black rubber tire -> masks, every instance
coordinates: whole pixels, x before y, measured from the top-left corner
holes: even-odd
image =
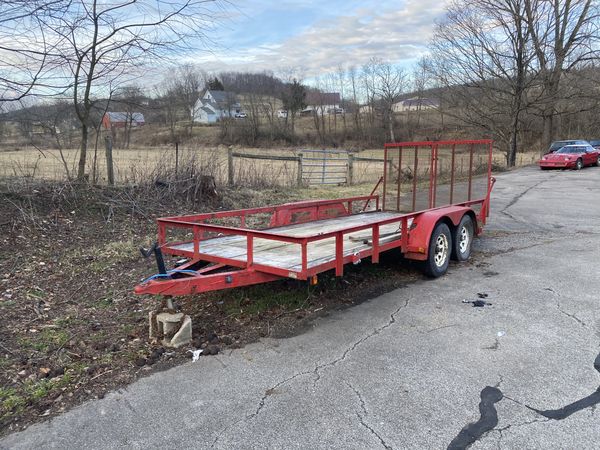
[[[600,155],[597,160],[592,164],[594,167],[598,167],[600,163]]]
[[[581,170],[584,166],[583,162],[581,158],[579,158],[576,162],[575,170]]]
[[[438,223],[432,232],[430,240],[427,260],[425,262],[424,271],[429,277],[436,278],[445,274],[448,268],[452,251],[452,235],[448,226],[444,223]],[[441,264],[436,263],[437,244],[439,236],[444,236],[441,240],[446,242],[446,255],[445,260],[441,261]]]
[[[474,223],[472,217],[466,213],[457,226],[453,229],[452,238],[452,259],[461,262],[468,260],[470,256],[475,229]],[[461,252],[462,233],[463,227],[468,234],[468,243],[466,249]]]

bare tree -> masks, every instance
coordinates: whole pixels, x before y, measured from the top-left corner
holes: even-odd
[[[342,108],[342,116],[344,136],[345,136],[347,132],[346,119],[346,110],[347,108],[345,96],[346,78],[346,71],[342,65],[339,65],[337,69],[337,80],[339,84],[341,101],[340,107]]]
[[[355,66],[351,66],[348,70],[348,77],[350,82],[350,86],[352,93],[352,100],[354,109],[353,114],[353,118],[356,135],[360,139],[362,139],[362,127],[360,111],[360,107],[358,97],[358,77],[357,70]]]
[[[428,57],[422,57],[415,66],[413,70],[412,78],[413,90],[416,95],[417,101],[417,107],[416,114],[417,116],[415,129],[418,129],[421,124],[421,116],[423,107],[423,103],[425,100],[425,91],[430,87],[431,77],[431,71],[429,70],[431,63]]]
[[[388,128],[390,141],[395,143],[394,124],[394,104],[405,90],[407,85],[407,76],[404,70],[390,63],[379,60],[372,61],[374,83],[372,87],[374,95],[382,102],[384,113],[384,120]]]
[[[182,109],[179,103],[179,96],[173,79],[166,78],[162,83],[155,87],[154,91],[158,99],[157,106],[161,113],[165,123],[169,127],[171,141],[176,143],[179,139],[179,136],[177,127],[177,123],[181,117],[182,121],[186,116],[182,113]]]
[[[45,19],[58,16],[64,12],[67,3],[63,0],[3,0],[0,4],[0,108],[4,104],[21,100],[30,95],[48,95],[65,86],[61,83],[48,76],[56,67],[56,55],[53,50],[57,42],[53,36],[49,36],[45,26]]]
[[[555,119],[559,112],[558,107],[560,99],[561,80],[564,74],[598,60],[599,54],[598,44],[600,40],[600,16],[598,2],[591,0],[523,0],[525,17],[530,31],[532,44],[536,57],[543,90],[541,113],[543,123],[542,150],[546,149],[555,137],[557,125]]]
[[[122,107],[125,114],[124,137],[122,146],[127,149],[130,147],[131,133],[134,121],[135,113],[140,111],[140,108],[144,100],[144,95],[140,86],[136,85],[128,85],[120,88],[115,95],[115,101]]]
[[[207,81],[207,74],[189,63],[178,67],[169,76],[172,80],[172,85],[173,93],[176,98],[177,105],[181,106],[183,115],[187,118],[189,135],[191,136],[193,131],[194,119],[197,112],[196,109],[198,100],[201,94],[201,92]]]
[[[85,175],[91,115],[95,97],[101,94],[101,86],[127,83],[141,74],[140,68],[151,61],[161,61],[177,50],[185,50],[195,39],[205,40],[205,32],[214,15],[208,4],[220,4],[220,0],[183,0],[178,2],[165,0],[118,0],[107,2],[100,0],[67,0],[64,13],[45,22],[45,29],[52,33],[60,43],[55,49],[61,64],[63,77],[70,80],[72,87],[72,101],[81,126],[81,141],[77,177],[82,180]]]
[[[499,138],[506,146],[507,164],[512,167],[515,163],[521,115],[532,102],[527,93],[536,77],[532,72],[531,31],[525,19],[525,0],[465,0],[452,2],[448,7],[446,19],[437,26],[432,43],[432,55],[430,67],[438,81],[445,87],[444,101],[448,107],[445,112],[478,129],[487,131]]]

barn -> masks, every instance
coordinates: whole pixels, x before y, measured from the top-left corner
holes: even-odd
[[[125,128],[126,126],[135,127],[139,127],[145,125],[145,120],[143,114],[138,112],[106,112],[103,117],[102,123],[105,129],[120,128]]]

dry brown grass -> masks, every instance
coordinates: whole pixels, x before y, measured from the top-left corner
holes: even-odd
[[[143,182],[165,168],[174,168],[176,163],[175,148],[166,146],[124,149],[114,149],[115,176],[118,183],[135,184]],[[37,179],[60,180],[65,178],[65,169],[58,150],[40,150],[31,147],[18,150],[0,152],[0,177],[13,176]],[[297,176],[297,163],[293,161],[278,161],[256,160],[234,158],[234,171],[236,184],[248,186],[291,186],[296,184]],[[227,181],[227,146],[205,147],[179,146],[179,168],[192,164],[201,169],[204,174],[213,176],[219,184]],[[357,161],[354,165],[354,180],[357,184],[377,181],[382,172],[383,164],[378,162],[367,162]],[[295,156],[304,149],[274,149],[240,148],[236,147],[234,151],[266,155]],[[106,164],[103,150],[98,152],[96,160],[97,181],[103,184],[106,180]],[[63,153],[71,174],[76,173],[78,151],[74,149],[66,149]],[[539,156],[535,153],[524,153],[517,156],[517,165],[526,165],[534,163]],[[360,152],[357,156],[383,159],[383,149],[371,149]],[[413,149],[405,149],[403,168],[409,167],[413,159]],[[504,166],[505,162],[503,153],[494,153],[494,163],[499,166]],[[94,159],[93,151],[88,160],[87,173],[93,174]],[[457,168],[461,165],[460,161],[467,156],[464,155],[457,160]],[[464,167],[469,161],[464,161]]]

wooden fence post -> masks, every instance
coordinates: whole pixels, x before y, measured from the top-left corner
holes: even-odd
[[[348,177],[347,181],[348,185],[353,185],[354,179],[354,157],[353,153],[349,153],[348,156]]]
[[[303,184],[303,153],[298,153],[298,159],[297,180],[297,184],[300,188]]]
[[[114,177],[113,154],[112,152],[113,148],[112,139],[110,135],[106,135],[105,138],[106,160],[107,168],[107,176],[109,185],[114,185]]]
[[[234,182],[234,176],[233,155],[233,151],[231,146],[229,146],[228,149],[228,184],[229,186],[233,186]]]

